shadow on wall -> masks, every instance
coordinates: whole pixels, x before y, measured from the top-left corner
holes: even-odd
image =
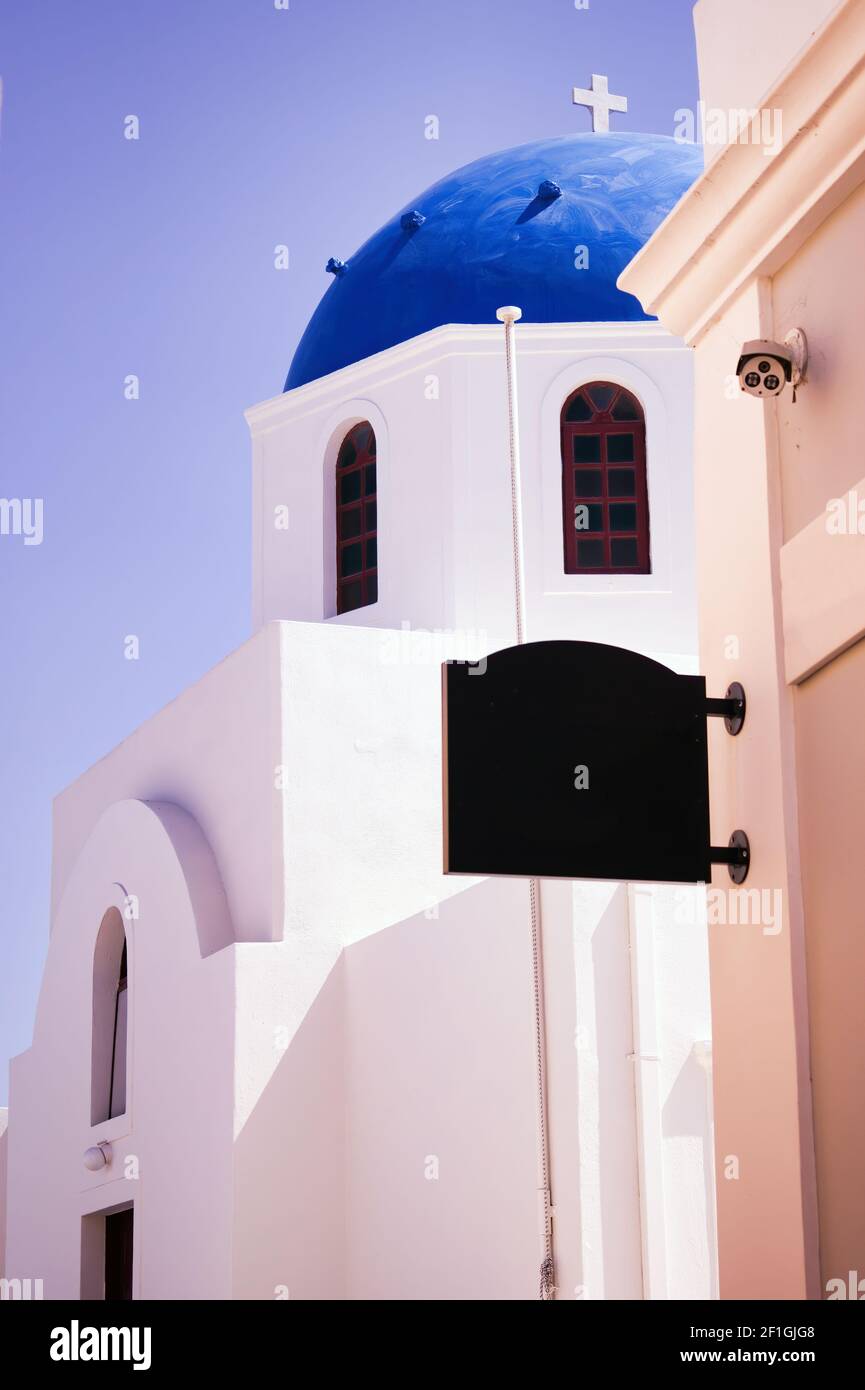
[[[289,1296],[307,1299],[537,1299],[538,1251],[531,973],[524,884],[490,879],[439,905],[438,917],[419,915],[344,949],[236,1141],[235,1262],[237,1297],[270,1299],[281,1284]]]
[[[326,979],[235,1143],[234,1298],[270,1300],[279,1299],[338,1300],[345,1297],[344,1187],[345,1183],[345,1092],[343,1070],[344,956],[340,956]]]
[[[591,946],[596,1016],[597,1090],[597,1137],[600,1166],[600,1210],[605,1298],[642,1300],[640,1232],[641,1225],[638,1177],[635,1076],[632,1060],[633,1042],[629,964],[627,887],[618,884],[592,932]]]
[[[702,1152],[702,1169],[704,1177],[706,1224],[708,1249],[713,1252],[716,1247],[716,1233],[714,1227],[715,1200],[714,1181],[714,1139],[710,1098],[710,1076],[692,1049],[680,1070],[662,1110],[662,1127],[665,1138],[690,1137],[700,1140]],[[712,1286],[714,1291],[715,1276],[712,1272]],[[718,1296],[713,1290],[712,1297]]]

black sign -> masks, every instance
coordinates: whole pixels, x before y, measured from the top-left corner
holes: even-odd
[[[642,655],[608,645],[553,640],[505,649],[476,664],[449,662],[444,666],[445,873],[681,882],[710,881],[712,861],[721,857],[710,849],[706,715],[723,712],[719,702],[707,702],[704,676],[683,676]]]

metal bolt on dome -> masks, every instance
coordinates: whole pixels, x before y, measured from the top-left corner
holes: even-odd
[[[414,230],[422,226],[426,219],[425,215],[417,210],[413,210],[401,216],[401,226],[403,230]]]

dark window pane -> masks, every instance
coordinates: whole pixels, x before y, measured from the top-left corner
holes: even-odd
[[[587,388],[588,393],[597,410],[606,412],[617,391],[616,387],[604,384],[593,384]]]
[[[110,1102],[109,1119],[124,1114],[126,1110],[127,1037],[128,992],[125,974],[118,986],[115,1002],[115,1013],[110,1086]]]
[[[360,497],[360,470],[358,469],[341,477],[339,481],[340,483],[340,503],[344,504],[358,500]]]
[[[614,468],[608,471],[608,489],[610,497],[633,497],[635,493],[635,474],[633,469]]]
[[[615,566],[634,566],[638,563],[637,544],[637,539],[622,539],[611,539],[611,563]]]
[[[577,469],[574,474],[574,494],[576,498],[602,497],[602,474],[600,470]]]
[[[564,419],[569,422],[583,422],[591,419],[593,412],[591,408],[585,399],[582,394],[578,394],[569,402]]]
[[[610,530],[615,531],[635,531],[637,526],[637,512],[636,503],[632,502],[610,503]]]
[[[340,555],[340,577],[346,577],[360,572],[362,568],[362,546],[360,542],[347,545],[342,548]]]
[[[132,1207],[122,1211],[108,1214],[105,1218],[104,1239],[104,1289],[105,1301],[132,1301],[134,1220]]]
[[[338,468],[345,468],[355,461],[357,453],[351,433],[343,442],[338,455]]]
[[[341,586],[339,600],[339,612],[346,612],[364,606],[362,590],[362,585],[360,581],[355,581],[350,584]]]
[[[377,601],[378,594],[377,583],[377,575],[374,574],[367,577],[366,583],[367,597],[367,603],[372,603]]]
[[[368,581],[363,577],[366,569],[375,564],[377,548],[376,537],[376,441],[374,431],[368,420],[358,422],[348,433],[341,444],[337,460],[337,613],[343,613],[358,609],[370,602]]]
[[[634,436],[630,434],[614,434],[607,437],[607,458],[610,463],[633,461],[634,457]]]
[[[600,436],[594,435],[575,435],[573,439],[573,458],[575,463],[592,463],[601,461],[600,444]]]
[[[373,538],[366,541],[366,549],[365,568],[374,568],[377,564],[377,539]]]
[[[601,504],[593,503],[575,503],[574,521],[575,529],[582,532],[599,532],[603,530],[603,508]]]
[[[612,412],[612,418],[616,420],[636,420],[640,418],[640,412],[634,399],[627,393],[623,391],[620,395]]]
[[[604,542],[599,540],[578,541],[577,552],[577,560],[580,568],[600,568],[604,563]]]

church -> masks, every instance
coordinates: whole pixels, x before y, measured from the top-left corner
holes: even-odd
[[[703,169],[700,150],[667,137],[611,131],[600,128],[492,153],[444,178],[400,209],[353,255],[327,263],[332,280],[296,349],[282,394],[252,407],[253,607],[251,638],[61,793],[54,802],[51,934],[31,1048],[12,1061],[8,1138],[6,1277],[42,1279],[45,1299],[564,1300],[717,1298],[708,953],[700,888],[578,880],[450,876],[442,871],[442,662],[477,661],[516,641],[505,336],[496,311],[515,305],[526,639],[595,641],[633,649],[683,674],[698,671],[692,478],[692,352],[616,281]]]

